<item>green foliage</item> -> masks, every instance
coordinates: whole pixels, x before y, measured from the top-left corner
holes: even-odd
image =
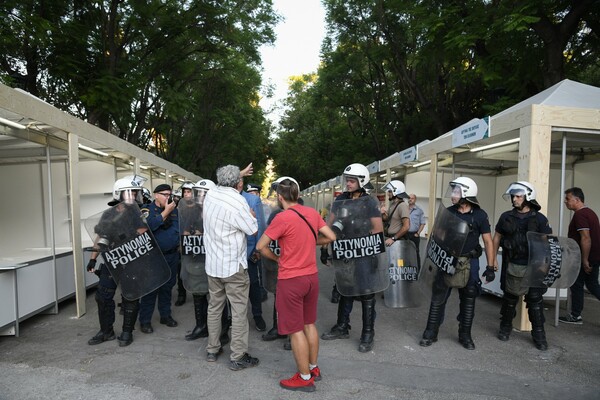
[[[86,2],[69,0],[43,1],[28,0],[18,1],[10,0],[0,3],[0,12],[8,17],[0,21],[0,51],[7,56],[0,64],[0,76],[3,81],[13,86],[22,88],[53,104],[130,142],[195,172],[209,175],[223,162],[242,163],[246,157],[259,165],[264,163],[269,130],[263,112],[257,107],[260,84],[258,47],[274,40],[273,27],[279,17],[273,13],[271,0],[225,0],[221,1],[189,0],[97,0]]]
[[[322,65],[308,85],[295,83],[289,92],[288,109],[274,144],[274,155],[278,172],[291,174],[305,183],[316,183],[339,174],[344,166],[354,162],[368,163],[440,135],[471,119],[494,114],[566,78],[594,84],[598,82],[599,55],[600,2],[592,0],[573,1],[561,0],[490,1],[486,0],[423,0],[418,2],[403,0],[325,0],[328,29],[322,48]]]

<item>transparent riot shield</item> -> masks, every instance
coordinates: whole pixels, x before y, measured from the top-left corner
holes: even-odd
[[[438,272],[453,275],[469,232],[469,227],[467,222],[454,215],[442,205],[440,205],[435,219],[433,228],[430,234],[426,249],[426,257],[423,262],[419,277],[421,290],[428,296],[431,296],[432,285]]]
[[[178,204],[179,222],[180,226],[181,270],[181,277],[184,287],[193,294],[208,294],[208,280],[205,269],[205,249],[203,243],[203,230],[202,205],[198,203],[196,198],[182,198]]]
[[[527,232],[527,236],[529,251],[529,259],[527,272],[523,278],[522,283],[522,287],[549,288],[570,288],[575,281],[579,273],[581,261],[581,255],[579,246],[573,239],[535,232]]]
[[[383,233],[370,233],[373,227],[372,218],[381,218],[376,200],[368,196],[364,196],[353,200],[340,200],[333,203],[329,222],[337,237],[335,241],[331,243],[332,264],[335,269],[337,290],[344,296],[357,296],[380,292],[386,289],[389,284],[387,269],[388,261]]]
[[[277,262],[266,258],[267,257],[261,257],[262,271],[262,283],[264,288],[271,293],[275,293],[276,291],[278,272],[278,266]],[[275,255],[280,256],[280,249],[278,241],[272,241],[269,243],[269,247]]]
[[[94,249],[100,252],[114,280],[121,285],[122,296],[129,300],[135,300],[151,292],[161,286],[170,279],[170,269],[152,233],[143,220],[138,205],[134,204],[119,203],[103,212],[89,217],[83,222],[88,233],[94,242]]]
[[[396,242],[387,248],[389,285],[384,292],[384,302],[387,307],[394,308],[404,308],[417,307],[420,305],[421,293],[418,288],[419,268],[417,261],[417,254],[415,244],[409,240],[401,240]]]

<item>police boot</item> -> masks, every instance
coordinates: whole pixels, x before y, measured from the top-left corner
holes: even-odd
[[[275,306],[275,302],[274,301],[273,308],[273,326],[267,333],[262,335],[262,340],[265,341],[273,341],[277,339],[281,339],[286,338],[286,335],[279,335],[278,333],[277,322],[277,315]]]
[[[207,319],[208,301],[206,295],[193,295],[194,307],[195,316],[196,324],[194,328],[191,333],[185,336],[185,340],[190,341],[195,340],[199,338],[208,336]]]
[[[465,288],[460,290],[460,315],[459,330],[458,334],[459,338],[459,343],[461,343],[465,349],[474,350],[475,346],[471,336],[471,330],[474,317],[475,301],[475,294],[476,288],[468,286]]]
[[[351,327],[349,323],[349,316],[346,309],[351,305],[352,305],[353,299],[345,296],[341,296],[338,304],[337,323],[332,327],[330,331],[321,335],[321,339],[325,340],[344,339],[349,338],[349,331]]]
[[[543,300],[540,293],[539,298],[530,299],[528,303],[528,313],[532,328],[531,334],[536,348],[542,351],[546,351],[548,348],[544,327],[545,318],[543,312]]]
[[[502,341],[508,341],[513,328],[512,321],[516,314],[516,306],[519,298],[515,296],[508,293],[504,293],[503,302],[502,307],[500,312],[501,316],[500,321],[500,327],[497,336],[498,339]]]
[[[441,323],[441,318],[445,304],[446,303],[438,304],[431,302],[430,307],[426,328],[419,343],[420,346],[427,347],[431,345],[438,340],[438,335],[439,327]]]
[[[373,298],[362,301],[362,310],[363,326],[360,341],[359,347],[358,348],[359,352],[368,352],[373,348],[374,336],[375,308],[376,299],[373,296]]]
[[[122,307],[124,312],[123,321],[123,331],[118,338],[119,346],[124,347],[130,345],[133,341],[133,335],[132,333],[138,316],[139,306],[139,301],[130,301],[123,299]]]
[[[115,317],[114,302],[112,304],[108,304],[104,301],[100,299],[96,295],[96,300],[98,307],[98,314],[100,326],[100,330],[95,336],[88,340],[88,345],[96,345],[104,342],[113,340],[116,338],[113,326],[114,321]]]

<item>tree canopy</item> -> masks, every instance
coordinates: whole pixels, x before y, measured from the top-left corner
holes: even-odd
[[[295,173],[305,187],[341,173],[345,166],[354,162],[368,163],[440,135],[471,119],[494,114],[566,78],[599,85],[599,40],[600,2],[592,0],[574,1],[529,0],[523,1],[476,0],[458,1],[423,0],[419,1],[393,0],[324,0],[327,14],[327,36],[322,47],[322,64],[306,85],[296,80],[290,87],[287,107],[273,150],[273,157],[282,176]]]
[[[244,165],[252,160],[258,172],[272,157],[278,175],[292,175],[305,187],[341,173],[345,166],[354,162],[369,163],[444,133],[473,118],[492,115],[566,78],[600,86],[600,2],[596,0],[322,0],[326,13],[327,33],[321,49],[321,64],[318,70],[291,78],[285,112],[279,126],[273,127],[259,106],[261,85],[259,46],[274,43],[274,26],[281,21],[270,0],[86,0],[5,0],[0,3],[0,79],[7,84],[22,89],[117,136],[200,175],[211,178],[217,166],[229,163]]]
[[[203,176],[211,176],[218,165],[254,161],[256,166],[266,163],[265,148],[268,142],[269,126],[257,102],[261,84],[259,47],[274,41],[273,27],[280,18],[273,12],[271,0],[225,0],[215,1],[193,0],[98,0],[85,2],[69,0],[5,0],[0,6],[0,13],[6,17],[0,20],[0,50],[5,56],[0,63],[0,77],[6,84],[22,88],[46,101],[126,140]]]

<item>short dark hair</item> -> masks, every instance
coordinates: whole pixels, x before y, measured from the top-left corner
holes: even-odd
[[[585,197],[583,192],[581,188],[577,187],[573,187],[566,190],[564,191],[565,195],[571,194],[574,197],[578,198],[583,204],[585,201]]]
[[[285,179],[278,183],[276,191],[277,191],[277,194],[281,195],[286,201],[291,202],[297,202],[299,197],[299,189],[296,183],[289,179]]]

